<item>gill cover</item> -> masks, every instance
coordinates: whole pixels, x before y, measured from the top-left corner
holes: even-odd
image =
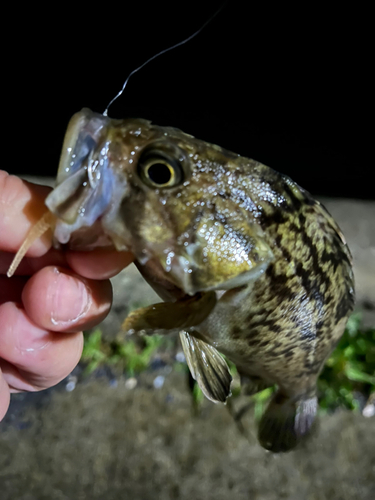
[[[220,290],[227,290],[245,285],[252,281],[256,280],[265,269],[273,258],[273,254],[270,248],[259,233],[258,227],[245,219],[238,217],[237,223],[223,223],[212,216],[208,216],[194,223],[194,230],[191,240],[177,249],[169,267],[171,273],[184,290],[191,295],[199,291]]]

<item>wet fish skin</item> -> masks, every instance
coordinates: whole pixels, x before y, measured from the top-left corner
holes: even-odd
[[[182,325],[186,325],[180,335],[190,369],[208,398],[223,402],[230,393],[230,375],[220,352],[233,361],[247,386],[247,393],[254,393],[265,387],[277,384],[278,390],[262,418],[259,429],[259,440],[263,447],[275,452],[293,449],[310,431],[317,411],[316,382],[324,363],[342,334],[354,303],[354,283],[351,256],[340,229],[325,208],[289,178],[260,163],[199,140],[172,127],[159,127],[141,119],[114,120],[84,109],[72,118],[63,147],[56,187],[46,200],[47,207],[55,217],[54,236],[56,245],[67,244],[76,250],[111,245],[120,250],[130,250],[136,257],[139,271],[169,306],[145,311],[152,320],[152,328],[145,327],[141,312],[134,324],[141,325],[143,333],[180,331]],[[215,302],[204,300],[204,293],[216,294]],[[184,315],[189,316],[188,325],[184,320]],[[181,301],[183,307],[172,304]]]

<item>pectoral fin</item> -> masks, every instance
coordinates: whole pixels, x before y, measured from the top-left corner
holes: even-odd
[[[130,313],[123,323],[122,328],[125,331],[134,333],[142,331],[147,334],[158,333],[169,333],[172,331],[195,326],[200,324],[210,313],[213,309],[216,303],[216,296],[215,292],[209,292],[205,293],[198,293],[191,297],[186,298],[173,302],[164,302],[138,309]]]
[[[220,402],[225,403],[227,398],[231,395],[230,387],[232,379],[227,363],[215,348],[201,340],[192,336],[184,331],[180,331],[180,337],[186,360],[192,376],[196,381],[204,394],[208,399],[216,403]]]

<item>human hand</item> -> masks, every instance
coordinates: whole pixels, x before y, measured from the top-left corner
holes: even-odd
[[[79,361],[82,352],[83,340],[82,330],[90,328],[102,321],[110,310],[112,299],[112,290],[109,278],[116,274],[133,260],[132,253],[109,250],[100,250],[89,252],[60,251],[51,248],[51,233],[46,235],[34,242],[12,278],[7,278],[6,273],[15,253],[22,243],[29,229],[45,211],[44,200],[51,188],[29,183],[0,170],[0,421],[9,407],[10,393],[26,391],[38,391],[55,385],[69,374]]]

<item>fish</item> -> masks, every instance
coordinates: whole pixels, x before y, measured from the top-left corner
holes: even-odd
[[[216,403],[224,403],[231,394],[231,377],[227,359],[236,365],[245,394],[254,394],[272,385],[278,387],[259,422],[258,440],[265,449],[277,453],[292,450],[311,434],[317,414],[317,380],[326,360],[341,337],[354,304],[355,296],[351,254],[341,231],[327,210],[306,191],[286,176],[261,163],[205,142],[172,127],[161,127],[143,119],[113,119],[85,108],[72,117],[65,136],[55,187],[46,200],[46,213],[32,229],[16,256],[9,272],[10,276],[33,241],[48,229],[52,228],[54,246],[80,250],[111,246],[120,251],[131,251],[141,274],[163,301],[135,310],[124,320],[123,331],[145,335],[178,333],[190,372],[207,398]]]

